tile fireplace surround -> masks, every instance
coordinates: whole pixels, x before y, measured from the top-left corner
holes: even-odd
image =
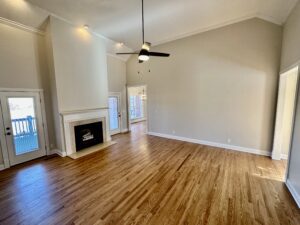
[[[109,131],[109,125],[108,108],[101,108],[103,109],[87,110],[77,111],[73,111],[61,113],[62,128],[63,132],[64,142],[64,147],[63,156],[69,156],[75,153],[76,153],[75,136],[74,132],[74,128],[75,126],[85,124],[97,122],[101,121],[102,123],[103,135],[103,144],[107,143],[111,141],[111,139]]]

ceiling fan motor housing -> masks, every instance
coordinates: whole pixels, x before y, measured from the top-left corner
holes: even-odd
[[[151,43],[149,42],[144,42],[142,46],[142,49],[149,51],[150,51]]]

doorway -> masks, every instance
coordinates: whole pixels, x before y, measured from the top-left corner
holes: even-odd
[[[290,154],[290,150],[293,130],[294,118],[295,113],[296,99],[298,84],[299,74],[298,67],[296,67],[280,75],[279,87],[277,109],[276,114],[276,118],[274,138],[272,157],[272,159],[277,160],[288,160]]]
[[[120,104],[121,97],[121,93],[110,93],[109,96],[108,104],[109,106],[109,115],[110,133],[111,135],[115,135],[116,134],[121,133],[122,128],[121,127],[121,102]]]
[[[133,124],[142,123],[147,124],[147,86],[145,85],[142,85],[138,86],[131,86],[127,88],[128,102],[128,116],[129,130],[131,130]]]
[[[1,148],[4,161],[7,167],[11,166],[44,156],[46,155],[46,149],[41,104],[41,98],[39,92],[0,92],[0,118],[0,128],[3,132],[0,133]]]

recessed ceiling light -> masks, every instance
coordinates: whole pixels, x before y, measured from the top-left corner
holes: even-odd
[[[123,49],[124,45],[124,43],[122,42],[119,42],[115,43],[115,48],[118,49]]]
[[[89,25],[84,25],[83,28],[87,30],[89,29]]]
[[[121,48],[125,45],[124,44],[123,42],[120,42],[116,43],[116,45],[117,48]]]

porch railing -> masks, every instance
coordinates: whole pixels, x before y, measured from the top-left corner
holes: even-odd
[[[38,149],[38,144],[37,129],[36,118],[35,118],[31,116],[27,116],[26,118],[13,119],[12,122],[12,129],[14,138],[14,142],[16,153],[17,155],[22,154],[33,151],[37,149]]]
[[[27,116],[26,118],[13,119],[12,122],[12,128],[14,137],[27,136],[25,135],[31,136],[35,134],[36,134],[37,130],[36,129],[36,120],[35,118],[31,116]]]

